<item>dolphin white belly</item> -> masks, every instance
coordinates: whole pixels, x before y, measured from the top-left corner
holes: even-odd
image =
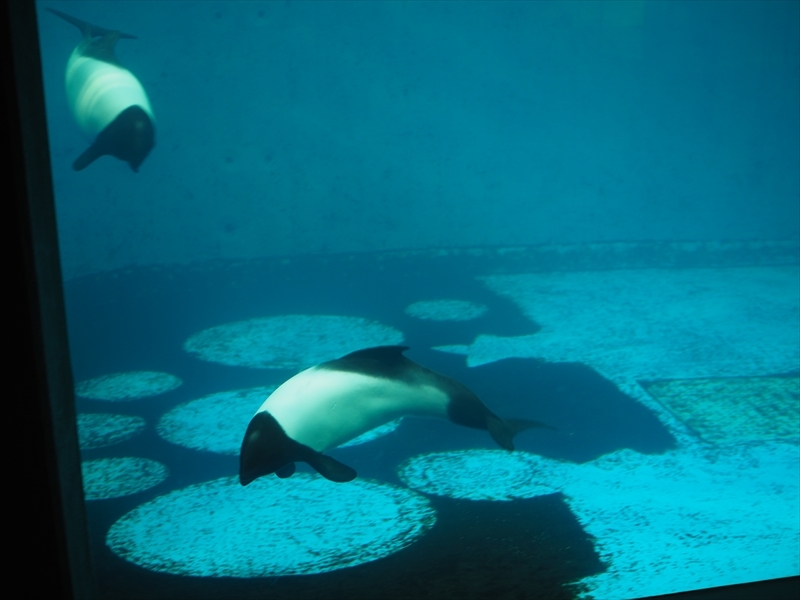
[[[154,122],[153,112],[145,90],[137,78],[128,70],[118,65],[100,60],[84,54],[85,49],[81,43],[73,52],[67,64],[65,79],[68,101],[74,117],[81,128],[88,135],[94,137],[102,131],[122,112],[128,107],[136,105],[142,108]]]
[[[289,437],[320,452],[332,449],[376,427],[403,416],[414,415],[446,418],[449,399],[442,391],[429,385],[414,387],[398,381],[353,372],[329,370],[313,367],[293,377],[283,384],[263,403],[258,412],[267,411],[275,418]]]

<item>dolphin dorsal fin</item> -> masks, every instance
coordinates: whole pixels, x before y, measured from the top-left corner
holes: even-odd
[[[383,362],[393,362],[401,359],[405,351],[409,349],[409,346],[393,345],[391,346],[379,346],[355,351],[344,356],[342,359],[356,359],[377,360]]]
[[[408,380],[412,373],[422,369],[402,354],[409,348],[405,346],[395,345],[397,346],[381,346],[359,350],[346,355],[341,358],[318,365],[316,369],[352,372],[383,378]]]

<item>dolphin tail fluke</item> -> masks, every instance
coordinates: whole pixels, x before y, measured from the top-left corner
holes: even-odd
[[[137,39],[137,37],[133,35],[119,32],[100,27],[73,17],[56,9],[47,8],[45,9],[58,16],[77,27],[84,35],[90,38],[97,37],[101,37],[111,33],[118,33],[120,38]]]
[[[556,429],[551,426],[537,421],[518,419],[511,419],[503,420],[493,416],[487,416],[487,427],[492,437],[498,445],[505,449],[510,451],[514,450],[513,440],[514,436],[522,431],[533,428],[541,428]]]

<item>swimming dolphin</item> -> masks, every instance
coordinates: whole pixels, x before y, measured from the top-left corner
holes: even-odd
[[[121,38],[136,39],[136,36],[102,28],[78,19],[57,10],[48,8],[53,13],[79,28],[84,38],[73,51],[67,64],[65,79],[69,105],[75,119],[84,132],[95,139],[91,146],[78,157],[73,164],[73,170],[80,171],[102,155],[112,155],[128,163],[135,173],[154,146],[155,134],[153,111],[144,88],[133,74],[119,64],[114,54],[115,43]]]
[[[305,462],[327,479],[337,482],[352,481],[357,475],[355,470],[323,453],[389,421],[409,415],[442,417],[462,426],[488,430],[493,439],[504,449],[513,450],[512,438],[519,432],[532,427],[550,427],[536,421],[503,420],[488,409],[476,395],[461,383],[424,367],[403,356],[406,346],[384,346],[361,350],[305,370],[291,378],[276,389],[259,408],[246,429],[240,453],[240,483],[245,486],[259,477],[273,473],[282,478],[290,477],[295,472],[295,461]]]

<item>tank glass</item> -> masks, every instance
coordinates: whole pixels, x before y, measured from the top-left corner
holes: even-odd
[[[517,1],[507,2],[124,1],[36,2],[87,516],[96,584],[102,598],[633,598],[800,574],[800,2]]]

